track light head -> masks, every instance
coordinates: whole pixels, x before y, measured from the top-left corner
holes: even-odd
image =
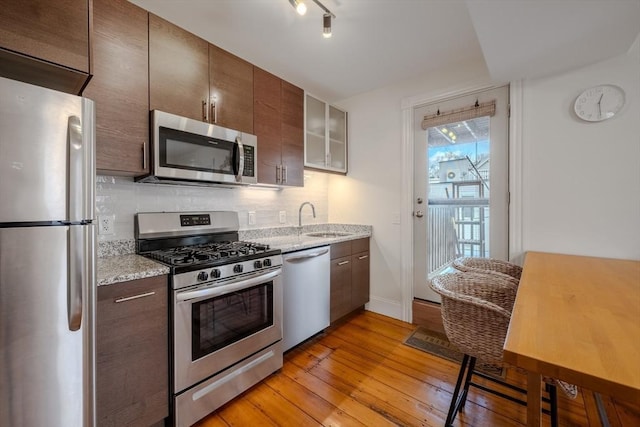
[[[332,36],[332,32],[331,23],[332,15],[329,13],[325,13],[323,16],[323,37],[325,38],[329,38]]]
[[[307,8],[305,4],[302,0],[289,0],[290,4],[294,7],[299,15],[305,15]]]

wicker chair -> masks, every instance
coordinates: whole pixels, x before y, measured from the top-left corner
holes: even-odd
[[[469,272],[491,271],[508,275],[519,281],[522,273],[522,268],[518,265],[501,260],[489,258],[467,257],[462,257],[454,260],[452,264],[457,270]]]
[[[431,283],[431,288],[442,297],[442,317],[447,337],[464,355],[445,424],[446,427],[451,426],[457,414],[464,406],[470,385],[476,387],[509,400],[526,406],[526,402],[472,381],[475,375],[526,395],[526,390],[514,386],[475,369],[477,358],[486,364],[503,365],[503,347],[517,290],[518,282],[510,277],[483,272],[457,272],[436,276]],[[542,411],[551,415],[551,426],[557,426],[557,398],[556,385],[562,385],[561,389],[571,397],[575,397],[577,387],[545,377],[545,388],[550,398],[542,398],[548,403],[551,409]]]

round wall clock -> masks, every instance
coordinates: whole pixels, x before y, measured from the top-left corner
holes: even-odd
[[[574,104],[574,110],[578,117],[586,121],[594,122],[606,120],[613,117],[622,107],[625,101],[625,95],[623,89],[614,85],[601,85],[587,89],[578,96]]]

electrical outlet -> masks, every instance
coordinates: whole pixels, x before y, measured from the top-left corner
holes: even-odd
[[[256,223],[256,212],[254,211],[249,211],[248,214],[248,224],[251,225],[255,225]]]
[[[283,224],[286,223],[286,211],[279,211],[279,223]]]
[[[98,234],[103,235],[113,235],[115,231],[114,229],[115,215],[103,215],[98,217]]]

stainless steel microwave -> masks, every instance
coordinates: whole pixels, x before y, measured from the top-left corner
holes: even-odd
[[[140,182],[164,182],[178,184],[253,184],[257,183],[257,136],[160,111],[154,110],[151,114],[151,169],[149,175],[137,178]]]

